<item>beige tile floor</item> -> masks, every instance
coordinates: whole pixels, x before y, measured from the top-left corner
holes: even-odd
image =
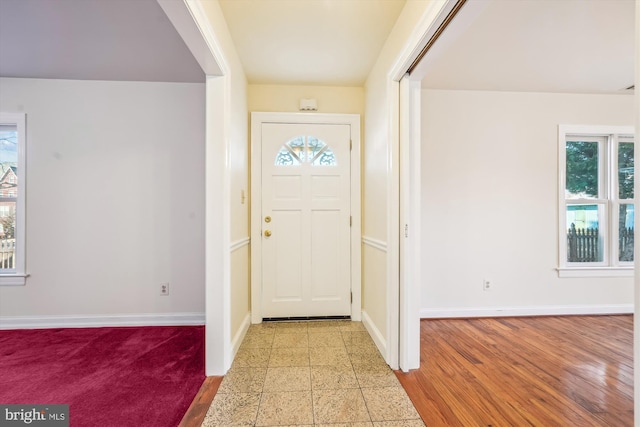
[[[368,333],[360,322],[342,321],[318,321],[316,322],[266,323],[251,326],[228,373],[223,380],[202,425],[206,427],[245,426],[279,426],[358,427],[425,427],[413,405],[392,371],[384,361]]]

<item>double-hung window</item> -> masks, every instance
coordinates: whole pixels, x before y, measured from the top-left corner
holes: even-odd
[[[559,272],[561,277],[592,276],[624,276],[633,274],[634,245],[634,127],[584,126],[559,126],[559,253]]]
[[[26,138],[25,113],[0,113],[0,285],[24,285],[26,276],[25,265],[25,217],[25,166]]]

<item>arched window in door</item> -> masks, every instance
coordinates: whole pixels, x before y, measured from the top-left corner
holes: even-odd
[[[275,166],[297,166],[307,162],[313,166],[337,166],[337,161],[335,155],[329,146],[325,142],[314,136],[298,136],[285,143],[277,153],[275,161]]]

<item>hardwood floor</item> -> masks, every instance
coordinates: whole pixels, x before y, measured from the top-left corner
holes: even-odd
[[[425,320],[421,320],[421,368],[409,373],[395,372],[417,409],[428,427],[510,426],[616,426],[633,426],[633,316],[591,316]]]
[[[213,400],[222,381],[223,377],[219,376],[215,377],[206,377],[200,389],[182,419],[178,427],[200,427]]]
[[[500,427],[504,426],[567,427],[609,426],[614,427],[633,426],[633,316],[591,316],[421,320],[421,369],[409,373],[395,372],[428,427]],[[208,377],[178,427],[200,427],[223,377]]]

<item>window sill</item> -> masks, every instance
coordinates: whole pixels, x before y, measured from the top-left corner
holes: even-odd
[[[634,277],[634,267],[563,267],[561,268],[557,268],[559,278],[565,278],[593,277],[595,278],[602,277],[602,278],[606,277],[610,278],[617,277]]]
[[[0,286],[24,286],[26,283],[26,278],[30,275],[26,274],[0,274]]]

